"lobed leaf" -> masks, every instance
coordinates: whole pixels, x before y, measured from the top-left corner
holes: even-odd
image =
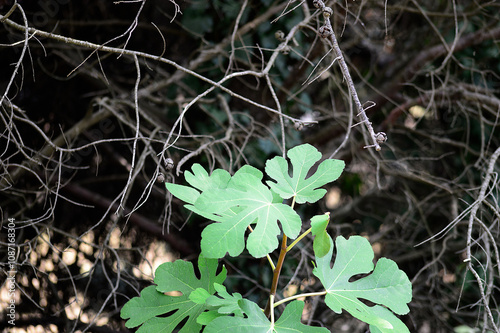
[[[312,166],[321,159],[321,153],[310,144],[305,144],[294,147],[288,151],[287,155],[292,165],[293,177],[289,176],[289,167],[287,162],[283,157],[277,156],[266,162],[265,172],[277,182],[267,181],[268,186],[285,200],[294,197],[297,203],[313,203],[319,200],[326,194],[326,190],[318,188],[337,179],[345,168],[345,164],[342,160],[328,159],[320,163],[316,171],[310,177],[306,178]]]
[[[221,189],[226,188],[231,176],[227,171],[220,169],[214,170],[214,172],[209,176],[206,170],[199,164],[193,164],[192,168],[192,172],[188,171],[185,172],[185,179],[193,188],[186,186],[170,183],[165,183],[166,189],[176,197],[192,205],[201,194],[195,188],[202,192],[211,189]]]
[[[383,324],[381,328],[380,328],[372,324],[370,326],[370,333],[399,332],[409,332],[409,331],[405,324],[400,320],[396,317],[394,315],[391,311],[384,307],[380,306],[376,306],[372,308],[373,313],[381,319],[381,321],[384,321],[390,324],[391,328],[383,328]]]
[[[219,333],[231,331],[241,333],[266,333],[270,332],[283,333],[328,333],[329,331],[325,328],[308,326],[301,323],[301,317],[304,306],[304,302],[300,301],[294,301],[288,304],[281,316],[273,325],[258,306],[258,305],[248,300],[244,299],[239,302],[242,311],[246,314],[246,318],[240,317],[232,317],[228,316],[216,318],[207,325],[204,331],[206,333]]]
[[[202,191],[207,191],[226,188],[231,176],[227,171],[220,169],[214,170],[214,172],[209,176],[206,170],[199,164],[193,164],[192,168],[192,172],[188,171],[185,172],[185,180],[193,187],[170,183],[165,183],[166,189],[179,199],[188,203],[188,205],[184,205],[184,207],[205,218],[215,221],[220,221],[224,215],[223,212],[217,214],[207,213],[196,208],[194,205],[201,193],[195,189]]]
[[[172,183],[165,183],[166,188],[170,192],[176,197],[181,200],[190,204],[194,204],[194,203],[201,193],[197,191],[197,190],[191,187]],[[189,205],[185,205],[185,207],[187,206]]]
[[[242,298],[241,294],[237,293],[230,295],[227,291],[225,286],[215,283],[214,287],[216,290],[219,297],[213,295],[207,298],[206,304],[211,306],[216,307],[218,312],[224,314],[234,314],[235,316],[242,317],[243,315],[238,303]]]
[[[211,175],[209,176],[207,171],[199,164],[195,163],[192,167],[192,172],[188,171],[185,172],[185,178],[188,183],[202,192],[207,190],[214,189],[221,189],[226,188],[229,181],[231,177],[229,173],[225,170],[221,169],[217,169],[213,171]]]
[[[407,303],[411,301],[412,295],[411,283],[405,273],[398,268],[395,262],[385,258],[381,258],[374,269],[373,259],[374,255],[370,244],[365,238],[358,236],[352,236],[347,240],[340,235],[335,242],[337,253],[333,267],[330,266],[333,253],[333,243],[330,237],[331,248],[327,255],[321,258],[316,256],[316,265],[313,272],[321,281],[327,293],[324,301],[334,312],[339,313],[344,309],[357,318],[369,324],[384,333],[398,333],[409,332],[405,325],[390,311],[381,306],[385,306],[397,314],[405,314],[409,312]],[[354,275],[372,273],[353,282],[348,282]],[[363,303],[360,299],[365,299],[379,305],[371,307]]]
[[[230,314],[231,314],[237,317],[243,317],[243,313],[239,305],[239,301],[243,299],[240,293],[235,293],[232,295],[229,294],[224,286],[216,283],[214,283],[214,287],[217,291],[218,297],[214,295],[209,296],[205,301],[208,306],[214,309],[202,313],[197,319],[197,322],[203,325],[207,325],[216,318]]]
[[[139,297],[134,297],[125,304],[121,311],[121,318],[130,319],[126,323],[126,327],[130,328],[142,325],[137,332],[173,332],[181,322],[185,321],[178,332],[183,333],[199,332],[203,326],[196,321],[200,314],[207,310],[207,305],[203,303],[199,304],[199,300],[205,293],[200,290],[204,289],[210,296],[215,293],[214,283],[222,284],[226,277],[226,271],[224,267],[218,275],[216,272],[218,264],[217,260],[207,259],[200,256],[198,263],[200,278],[196,277],[192,263],[180,260],[165,263],[159,266],[155,274],[155,282],[157,286],[151,286],[144,289]],[[180,292],[182,296],[172,296],[163,294],[172,291]],[[164,318],[158,316],[173,312]],[[194,292],[193,301],[190,296]]]
[[[344,162],[337,160],[326,160],[319,164],[318,168],[310,177],[306,178],[312,166],[321,158],[321,154],[312,145],[306,144],[291,149],[287,152],[293,168],[293,177],[288,176],[288,165],[286,160],[280,157],[276,157],[266,163],[266,171],[276,182],[267,181],[268,187],[262,183],[263,173],[250,166],[244,166],[231,177],[228,172],[218,169],[209,176],[208,172],[198,164],[193,165],[192,172],[186,171],[185,175],[186,181],[194,188],[172,184],[166,184],[167,188],[176,196],[188,203],[185,207],[201,216],[220,223],[209,224],[203,231],[201,245],[203,255],[208,258],[221,258],[228,253],[232,256],[238,256],[246,247],[252,256],[260,258],[275,250],[279,246],[278,237],[283,231],[291,240],[298,236],[301,226],[301,219],[291,207],[282,203],[283,198],[295,197],[297,203],[314,202],[323,197],[327,190],[318,188],[338,178],[344,167]],[[329,244],[325,231],[317,235],[314,247],[319,255],[326,254]],[[245,235],[250,225],[254,228],[245,242]]]
[[[222,258],[227,252],[232,256],[238,256],[245,247],[245,233],[249,225],[255,224],[254,230],[248,237],[246,245],[250,254],[257,258],[262,257],[276,249],[279,244],[277,237],[281,232],[277,222],[280,222],[284,233],[292,239],[297,237],[301,227],[301,219],[293,209],[289,206],[277,201],[275,196],[262,182],[262,172],[250,166],[244,166],[233,175],[226,189],[217,189],[201,193],[195,204],[195,208],[207,214],[215,214],[220,216],[219,223],[210,224],[203,230],[201,243],[202,253],[208,258]],[[226,216],[221,216],[222,211]]]

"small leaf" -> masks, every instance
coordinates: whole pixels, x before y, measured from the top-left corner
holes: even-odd
[[[237,317],[243,317],[243,313],[238,303],[242,298],[241,294],[235,293],[233,296],[229,294],[224,286],[214,282],[214,287],[220,297],[214,295],[208,296],[205,302],[210,310],[202,313],[198,316],[197,320],[198,324],[207,325],[216,318],[230,314],[232,314]]]
[[[222,283],[226,277],[226,271],[224,267],[219,274],[216,274],[218,264],[217,260],[207,259],[200,256],[198,263],[200,278],[196,277],[192,263],[180,260],[165,263],[159,266],[155,274],[155,282],[157,286],[151,286],[146,288],[141,292],[141,296],[133,298],[125,304],[121,311],[121,318],[129,319],[126,323],[126,327],[130,328],[142,325],[137,332],[172,332],[187,318],[179,332],[186,333],[199,332],[203,326],[195,321],[199,315],[208,309],[206,304],[199,304],[190,299],[191,293],[196,291],[193,297],[196,301],[203,292],[199,290],[205,290],[210,296],[215,293],[214,283]],[[182,296],[171,296],[163,294],[172,291],[180,292]],[[168,317],[157,317],[170,312]]]
[[[316,256],[320,258],[326,256],[330,248],[330,238],[326,231],[315,236],[315,237],[313,241],[313,248],[315,255]]]
[[[329,212],[324,214],[315,216],[311,218],[311,231],[312,235],[317,235],[325,231],[328,225],[330,218]]]
[[[321,162],[316,171],[310,177],[306,178],[312,166],[321,159],[321,153],[310,144],[305,144],[294,147],[288,151],[287,155],[292,165],[293,176],[290,178],[288,164],[283,157],[277,156],[266,162],[265,172],[277,182],[267,181],[267,183],[273,191],[277,193],[284,199],[288,199],[294,197],[297,203],[314,203],[323,197],[326,193],[325,189],[318,188],[337,179],[344,169],[345,163],[340,160],[328,159]]]
[[[218,307],[217,312],[223,314],[234,314],[235,316],[242,317],[243,315],[239,306],[238,303],[242,298],[241,294],[237,293],[230,295],[226,290],[225,286],[215,283],[214,286],[217,292],[220,297],[213,295],[207,298],[206,304],[213,307]]]
[[[330,248],[330,238],[326,231],[327,226],[329,222],[329,213],[328,213],[311,218],[311,232],[315,237],[313,243],[313,248],[315,255],[320,258],[325,256],[329,252]]]
[[[412,295],[411,283],[405,273],[398,268],[395,262],[385,258],[381,258],[374,269],[373,259],[374,255],[370,244],[365,238],[358,236],[351,236],[348,241],[340,235],[335,242],[335,247],[337,251],[333,268],[330,264],[333,253],[333,243],[330,238],[331,248],[327,255],[321,258],[316,256],[316,266],[313,270],[313,274],[319,278],[326,290],[325,302],[334,312],[341,313],[343,308],[353,316],[377,328],[382,333],[398,333],[409,332],[405,325],[389,310],[385,311],[383,307],[379,305],[372,307],[366,305],[359,299],[365,299],[377,304],[383,305],[398,314],[405,314],[409,312],[407,303],[411,301]],[[350,283],[349,278],[359,274],[367,274],[371,272],[371,274]]]
[[[245,299],[239,302],[243,312],[246,314],[246,318],[229,316],[221,317],[215,319],[207,325],[204,331],[206,333],[225,333],[229,332],[248,333],[266,333],[270,332],[283,333],[328,333],[329,331],[325,328],[308,326],[301,323],[301,317],[304,306],[304,302],[300,301],[294,301],[287,305],[284,311],[278,320],[272,325],[268,318],[264,314],[257,304]]]
[[[209,296],[211,296],[211,294],[206,290],[202,288],[197,288],[189,294],[189,299],[195,303],[198,304],[204,304]]]

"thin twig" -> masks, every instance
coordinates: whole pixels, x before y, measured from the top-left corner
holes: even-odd
[[[358,111],[358,115],[361,119],[361,123],[364,123],[368,131],[372,144],[364,147],[367,148],[374,147],[376,151],[381,151],[380,143],[386,141],[379,138],[379,133],[376,134],[362,104],[359,99],[357,92],[346,62],[343,56],[342,50],[340,48],[331,23],[330,18],[332,11],[330,7],[326,7],[322,0],[315,0],[315,4],[321,11],[325,19],[325,25],[319,29],[320,36],[326,38],[330,41],[335,53],[335,55],[347,84],[351,96]]]

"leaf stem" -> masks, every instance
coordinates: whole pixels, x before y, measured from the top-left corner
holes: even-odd
[[[273,262],[270,256],[269,255],[268,253],[266,256],[273,271],[274,271],[276,267]]]
[[[274,308],[274,295],[270,295],[269,301],[270,305],[270,309],[275,309]],[[274,315],[274,311],[272,310],[270,313],[271,317],[270,322],[271,320],[271,325],[273,328],[275,320]]]
[[[303,233],[288,246],[286,250],[288,252],[303,238],[308,234],[311,232],[312,228],[310,228]]]
[[[284,303],[292,301],[292,300],[304,297],[320,296],[328,294],[326,290],[321,292],[316,292],[299,294],[289,297],[286,298],[274,303],[274,307],[276,307]]]

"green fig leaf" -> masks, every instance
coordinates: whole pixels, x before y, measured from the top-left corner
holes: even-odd
[[[245,247],[245,233],[249,225],[254,225],[254,229],[247,238],[246,246],[250,254],[257,258],[263,257],[277,248],[279,244],[278,237],[281,231],[278,225],[279,220],[284,233],[292,239],[297,237],[301,227],[301,220],[297,213],[289,206],[277,201],[275,197],[268,187],[262,183],[262,173],[251,166],[244,166],[233,175],[226,189],[220,189],[202,193],[195,203],[195,208],[208,214],[225,214],[223,218],[219,219],[219,223],[210,224],[202,232],[201,246],[203,255],[210,258],[222,258],[227,252],[232,256],[239,256]]]
[[[281,333],[328,333],[329,331],[325,328],[308,326],[301,323],[301,317],[304,306],[304,302],[300,301],[294,301],[288,304],[281,316],[273,325],[258,306],[258,305],[248,300],[244,299],[238,302],[243,312],[246,314],[246,318],[242,317],[236,317],[228,316],[216,318],[206,326],[204,333],[224,333],[228,332],[249,333],[266,333],[270,332]]]
[[[331,249],[325,257],[316,257],[316,265],[313,272],[321,281],[327,293],[325,299],[326,304],[336,313],[341,313],[343,308],[357,318],[369,324],[384,333],[397,333],[410,332],[406,327],[392,312],[402,315],[410,312],[407,303],[411,301],[412,295],[411,284],[406,274],[398,268],[394,261],[384,258],[379,259],[374,269],[373,261],[374,255],[371,245],[365,238],[358,236],[352,236],[347,240],[341,236],[337,236],[335,243],[336,254],[333,268],[330,264],[333,254],[333,243],[330,237]],[[350,278],[360,274],[370,274],[357,280],[350,282]],[[372,307],[365,304],[359,299],[365,299],[378,305]],[[383,310],[385,305],[389,310]]]
[[[326,194],[326,190],[319,188],[337,179],[345,168],[345,164],[342,160],[328,159],[320,163],[316,171],[307,178],[309,171],[315,163],[321,159],[321,153],[310,144],[304,144],[294,147],[288,151],[287,155],[292,165],[293,176],[289,176],[289,168],[288,163],[282,156],[277,156],[266,162],[265,172],[277,182],[266,181],[270,188],[284,199],[288,199],[294,197],[296,202],[301,204],[306,202],[313,203],[319,200]]]
[[[314,216],[311,220],[311,232],[315,237],[313,241],[313,249],[316,257],[323,257],[329,252],[330,248],[330,238],[326,231],[329,221],[329,213],[317,216]]]
[[[169,333],[178,328],[180,333],[200,332],[203,326],[197,322],[197,317],[209,307],[204,303],[200,304],[190,299],[191,293],[195,292],[194,299],[199,300],[200,295],[206,294],[213,295],[215,292],[214,283],[222,284],[226,277],[226,271],[224,267],[219,274],[216,274],[218,264],[217,260],[200,257],[198,263],[200,278],[196,277],[192,263],[180,260],[165,263],[159,266],[155,274],[155,282],[158,286],[149,286],[142,291],[140,297],[134,297],[125,304],[121,311],[121,317],[127,320],[126,327],[131,328],[141,325],[137,332],[162,332]],[[180,296],[165,295],[166,292],[180,292]],[[187,318],[179,330],[178,326]],[[158,316],[170,313],[165,317]],[[200,288],[207,292],[200,292]]]

